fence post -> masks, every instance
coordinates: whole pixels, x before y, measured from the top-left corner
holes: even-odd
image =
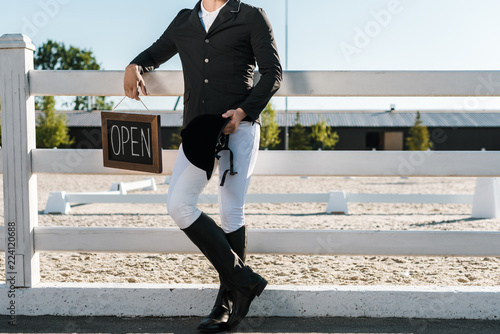
[[[492,219],[500,217],[500,182],[499,178],[492,178],[478,177],[476,182],[476,186],[473,201],[472,212],[471,217],[475,218]]]
[[[347,199],[346,195],[344,191],[332,191],[329,193],[329,197],[327,205],[326,213],[339,214],[348,214],[348,208]]]
[[[38,254],[34,250],[34,228],[38,222],[37,193],[37,182],[36,175],[32,173],[32,167],[31,162],[32,150],[36,148],[35,129],[35,116],[34,97],[30,95],[28,72],[34,68],[33,56],[35,48],[30,39],[22,34],[7,34],[0,37],[0,86],[3,166],[4,218],[6,241],[6,256],[9,260],[5,262],[7,277],[10,282],[15,281],[15,287],[32,287],[40,281],[39,260]],[[14,266],[10,261],[14,253],[16,261]]]

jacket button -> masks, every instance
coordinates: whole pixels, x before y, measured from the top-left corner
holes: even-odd
[[[204,82],[205,83],[207,84],[209,81],[208,79],[205,79]]]
[[[203,61],[205,61],[205,63],[209,63],[209,59],[207,58]]]
[[[207,43],[209,43],[209,39],[205,39],[205,43],[209,44]]]

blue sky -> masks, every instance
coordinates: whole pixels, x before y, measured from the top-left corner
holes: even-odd
[[[288,70],[500,70],[500,19],[500,2],[496,0],[315,0],[306,1],[289,0],[288,55],[286,51],[285,0],[247,0],[248,3],[265,9],[273,26],[283,64],[288,63]],[[37,47],[49,39],[82,48],[91,49],[103,68],[109,70],[122,70],[134,56],[150,45],[163,31],[180,9],[194,7],[196,0],[107,1],[43,0],[0,1],[0,34],[22,32],[28,35]],[[451,109],[457,110],[480,109],[500,109],[500,98],[481,98],[472,104],[462,98],[289,98],[288,110],[348,109],[386,110],[391,102],[400,110]],[[149,98],[145,101],[153,109],[172,109],[176,98]],[[180,70],[180,61],[176,58],[160,67],[166,70]],[[284,109],[284,98],[276,98],[272,101],[278,109]],[[129,101],[123,107],[133,109],[141,106]]]

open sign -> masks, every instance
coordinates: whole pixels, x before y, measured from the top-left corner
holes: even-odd
[[[156,173],[162,173],[161,136],[160,116],[152,115],[111,112],[101,112],[103,156],[103,162],[105,167],[124,169]]]

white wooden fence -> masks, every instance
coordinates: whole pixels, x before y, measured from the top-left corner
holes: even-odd
[[[179,230],[173,229],[79,228],[37,227],[37,173],[117,174],[126,172],[102,167],[102,152],[98,150],[57,150],[35,149],[35,128],[34,95],[61,95],[123,96],[122,71],[33,71],[33,46],[28,38],[22,35],[4,35],[0,40],[0,95],[2,106],[2,122],[5,225],[0,248],[6,248],[6,256],[16,253],[15,271],[7,266],[6,270],[18,287],[33,287],[40,281],[38,252],[55,250],[74,251],[171,252],[195,252],[194,248]],[[400,255],[439,255],[500,256],[500,232],[401,231],[267,230],[254,230],[249,232],[249,251],[264,253]],[[260,154],[256,175],[392,176],[461,176],[494,177],[500,175],[500,152],[279,152],[265,151]],[[482,82],[500,82],[500,71],[344,71],[315,72],[298,71],[285,73],[283,86],[277,95],[287,96],[500,96],[499,90],[484,88]],[[178,96],[184,94],[181,72],[159,71],[145,75],[150,94],[158,96]],[[164,151],[164,174],[171,173],[176,151]]]

